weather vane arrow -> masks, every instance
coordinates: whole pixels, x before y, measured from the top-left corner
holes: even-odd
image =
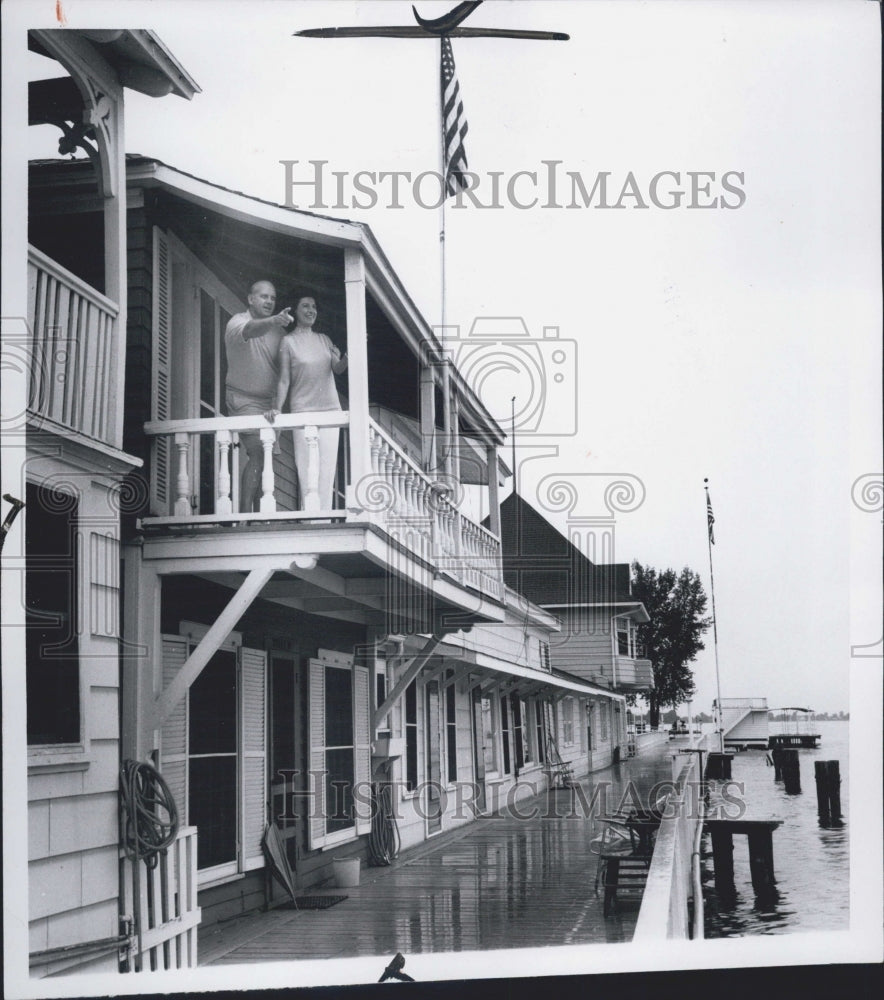
[[[296,36],[319,38],[351,38],[374,37],[417,39],[422,38],[437,38],[442,36],[467,38],[490,37],[537,40],[568,41],[570,36],[561,32],[507,29],[459,27],[463,21],[481,4],[482,0],[467,0],[437,19],[423,19],[412,5],[412,9],[417,25],[362,27],[334,27],[307,29],[295,32]]]

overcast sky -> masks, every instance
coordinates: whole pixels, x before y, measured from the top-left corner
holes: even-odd
[[[577,365],[546,399],[543,429],[567,430],[576,405],[576,435],[517,439],[523,460],[539,442],[559,450],[525,464],[521,486],[528,500],[543,477],[566,473],[578,487],[577,516],[604,514],[589,486],[603,475],[628,474],[642,480],[646,498],[637,510],[617,515],[615,559],[698,570],[709,585],[703,477],[708,476],[716,519],[714,561],[723,696],[768,696],[770,706],[808,704],[823,711],[848,709],[849,646],[878,641],[879,516],[851,504],[851,486],[860,475],[880,472],[879,391],[879,91],[877,6],[866,2],[666,3],[485,2],[466,24],[568,31],[570,42],[454,39],[453,46],[469,128],[466,146],[470,166],[487,186],[491,172],[539,171],[537,207],[447,210],[446,322],[467,331],[476,317],[519,316],[536,339],[551,325],[576,346]],[[327,160],[329,171],[438,170],[438,42],[418,40],[317,40],[291,37],[297,29],[333,25],[411,23],[408,3],[76,2],[64,3],[68,28],[126,23],[153,28],[203,88],[193,101],[128,96],[127,148],[249,194],[282,203],[286,196],[283,159],[298,160],[296,179],[312,177],[307,160]],[[409,194],[402,209],[387,208],[389,187],[378,186],[380,205],[355,210],[348,180],[345,209],[323,211],[367,222],[430,324],[441,322],[439,211],[420,207]],[[609,201],[616,201],[630,171],[646,204],[650,179],[662,171],[680,172],[684,201],[679,209],[641,208],[628,196],[622,209],[545,208],[544,160],[561,160],[560,173],[580,172],[589,190],[598,172],[609,171]],[[737,171],[745,202],[737,209],[690,209],[690,171],[714,172],[709,198],[722,195],[721,174]],[[520,409],[530,392],[523,378],[487,377],[484,400],[506,427],[514,391]],[[711,634],[696,664],[696,709],[708,711],[715,693]],[[31,154],[52,155],[57,133],[41,130]],[[417,3],[424,16],[437,16],[455,4]],[[531,200],[530,182],[522,177],[516,197]],[[31,55],[35,76],[45,75],[45,61]],[[295,201],[308,205],[311,191],[300,187]],[[571,201],[567,181],[557,201]]]

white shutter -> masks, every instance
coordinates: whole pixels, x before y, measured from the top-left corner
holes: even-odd
[[[188,801],[187,768],[187,710],[189,695],[180,699],[168,717],[161,730],[160,753],[160,770],[172,794],[178,809],[181,826],[187,825]],[[189,644],[185,638],[165,635],[162,640],[162,684],[165,691],[186,662],[189,652]]]
[[[267,656],[264,651],[241,647],[240,652],[240,665],[241,775],[241,844],[242,870],[246,871],[263,866],[264,861],[261,843],[265,825],[267,796],[266,753],[267,721],[266,690]]]
[[[353,668],[354,702],[354,768],[355,784],[361,800],[355,802],[357,835],[368,834],[371,830],[371,813],[370,794],[371,770],[370,719],[371,707],[369,669],[363,666],[358,666]]]
[[[309,670],[309,751],[310,771],[308,789],[314,793],[308,800],[309,805],[308,828],[308,848],[313,849],[323,846],[326,836],[325,768],[325,666],[321,661],[310,659]]]
[[[168,241],[162,230],[153,227],[153,246],[151,389],[151,419],[161,421],[170,419],[171,379],[171,334],[172,320],[171,255]],[[170,492],[171,472],[170,466],[172,449],[168,436],[157,436],[152,439],[151,462],[151,512],[158,517],[171,514]]]

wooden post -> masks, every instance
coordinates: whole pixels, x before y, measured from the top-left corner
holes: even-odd
[[[773,860],[772,828],[761,828],[748,833],[748,842],[750,861],[750,869],[753,887],[757,893],[762,893],[771,889],[775,882]]]
[[[798,751],[793,749],[786,749],[782,751],[782,772],[785,790],[787,794],[801,794],[800,772]]]
[[[733,891],[734,885],[733,856],[733,836],[731,832],[713,828],[711,832],[716,890],[725,893]]]
[[[823,761],[815,761],[814,766],[819,822],[824,826],[829,826],[831,821],[830,805],[829,798],[828,783],[827,762]]]
[[[350,456],[349,486],[347,506],[358,506],[355,493],[361,496],[371,478],[371,445],[369,431],[369,404],[365,266],[361,248],[347,247],[344,252],[344,274],[347,335],[348,371],[347,381],[348,389]]]
[[[773,748],[771,755],[774,768],[774,777],[775,781],[782,779],[782,749],[778,746]]]
[[[829,802],[830,818],[833,823],[841,820],[842,815],[840,795],[840,783],[841,785],[839,761],[827,761],[825,763],[827,774],[827,786]]]

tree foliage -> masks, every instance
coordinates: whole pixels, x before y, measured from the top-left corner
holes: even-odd
[[[695,689],[691,664],[699,652],[705,648],[702,637],[713,619],[706,617],[707,599],[700,576],[686,566],[678,574],[674,569],[657,570],[634,561],[632,565],[632,596],[643,603],[650,618],[649,623],[638,626],[638,637],[653,665],[655,688],[649,695],[651,725],[658,725],[660,706],[676,706],[691,699]]]

